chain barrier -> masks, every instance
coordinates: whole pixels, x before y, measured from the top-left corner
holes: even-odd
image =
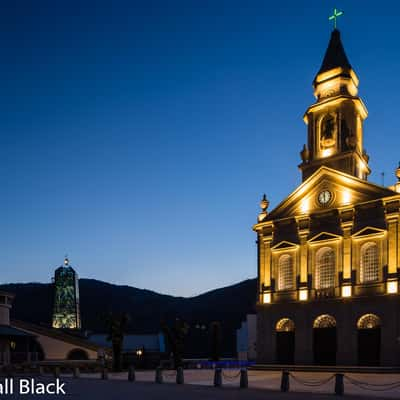
[[[400,382],[396,382],[381,384],[363,382],[345,375],[344,377],[347,381],[356,386],[362,389],[367,390],[380,392],[394,389],[399,388],[400,388]]]
[[[350,376],[340,373],[333,374],[324,379],[319,380],[313,379],[311,380],[303,379],[286,370],[287,371],[282,371],[281,391],[289,391],[289,377],[299,384],[310,387],[315,387],[322,386],[334,380],[335,380],[335,394],[344,395],[344,388],[343,383],[345,381],[361,389],[376,392],[383,392],[395,389],[400,389],[400,381],[385,383],[374,383],[364,382]],[[236,373],[230,374],[219,368],[219,383],[214,380],[214,386],[221,386],[222,383],[221,376],[228,381],[232,382],[238,378],[241,377],[240,387],[248,387],[248,376],[259,377],[263,375],[257,373],[258,371],[254,374],[249,374],[247,370],[245,370],[245,376],[242,384],[242,370],[240,370]],[[165,369],[163,375],[168,378],[177,377],[177,371],[171,369],[168,373]],[[108,378],[107,369],[102,370],[101,378],[106,379]],[[162,374],[158,378],[156,373],[156,383],[162,383]],[[183,379],[182,382],[176,382],[179,383],[183,383]]]
[[[305,386],[309,386],[314,387],[321,386],[326,384],[335,378],[335,375],[331,375],[329,378],[322,380],[319,381],[315,380],[303,380],[291,373],[289,373],[289,376],[295,381]]]
[[[241,372],[240,370],[237,374],[232,375],[226,374],[222,369],[222,374],[225,379],[230,380],[234,380],[236,379],[240,376]]]
[[[164,370],[164,376],[169,378],[170,377],[176,377],[176,371],[168,372]]]

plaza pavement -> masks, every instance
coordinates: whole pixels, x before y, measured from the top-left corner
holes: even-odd
[[[275,399],[332,399],[334,392],[334,378],[320,386],[306,386],[301,382],[314,383],[321,381],[325,381],[333,374],[327,373],[295,372],[290,380],[290,393],[283,393],[279,392],[281,376],[280,372],[270,371],[249,371],[249,389],[239,389],[239,383],[238,370],[224,370],[223,388],[213,388],[213,370],[185,370],[185,385],[175,385],[175,374],[170,371],[164,371],[164,384],[154,384],[155,371],[136,371],[136,382],[128,382],[127,373],[109,374],[109,380],[101,380],[99,374],[82,374],[80,379],[73,379],[70,375],[61,376],[62,381],[66,383],[67,397],[71,396],[75,399],[124,400],[129,399],[148,400],[164,400],[168,399],[181,400],[191,399],[195,400],[222,399],[242,400]],[[344,399],[400,399],[400,387],[380,392],[380,387],[369,386],[374,391],[365,389],[350,383],[345,378],[345,394]],[[352,373],[347,375],[352,379],[370,384],[387,384],[400,381],[400,374],[358,374]],[[53,399],[58,396],[44,396],[14,395],[7,398],[42,399]],[[53,381],[52,377],[43,377],[43,381]]]

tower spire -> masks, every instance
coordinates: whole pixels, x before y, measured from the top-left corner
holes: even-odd
[[[299,166],[303,174],[303,181],[309,177],[323,165],[366,180],[370,170],[368,166],[368,157],[363,147],[363,122],[367,117],[368,113],[364,104],[358,95],[359,80],[351,65],[344,49],[339,30],[335,28],[332,33],[320,68],[313,82],[314,94],[317,100],[309,107],[304,116],[304,120],[308,126],[308,138],[307,143],[301,152],[302,162]]]
[[[340,67],[346,70],[351,70],[352,68],[345,51],[342,43],[341,38],[340,32],[338,29],[334,29],[332,33],[322,64],[318,72],[317,76],[332,69]]]

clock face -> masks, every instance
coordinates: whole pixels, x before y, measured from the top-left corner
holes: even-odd
[[[332,198],[332,196],[331,192],[327,190],[324,190],[320,192],[318,196],[318,200],[321,205],[325,205],[329,203]]]

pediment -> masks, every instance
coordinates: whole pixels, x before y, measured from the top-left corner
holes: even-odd
[[[367,227],[364,228],[357,232],[352,235],[354,238],[367,236],[372,235],[377,235],[385,233],[385,230],[379,228],[367,226]]]
[[[294,248],[298,246],[297,244],[290,242],[286,241],[282,241],[278,243],[271,248],[273,250],[281,250],[290,248]]]
[[[341,238],[340,236],[332,233],[326,232],[322,232],[309,239],[308,241],[309,243],[325,241],[330,240],[337,240]]]
[[[322,166],[310,177],[305,181],[274,209],[269,214],[266,220],[271,220],[294,217],[335,209],[347,206],[353,206],[358,204],[376,200],[386,197],[398,195],[397,193],[389,189],[357,178],[337,170]],[[328,199],[325,204],[321,203],[321,198],[318,198],[322,192],[329,192],[322,200]]]

